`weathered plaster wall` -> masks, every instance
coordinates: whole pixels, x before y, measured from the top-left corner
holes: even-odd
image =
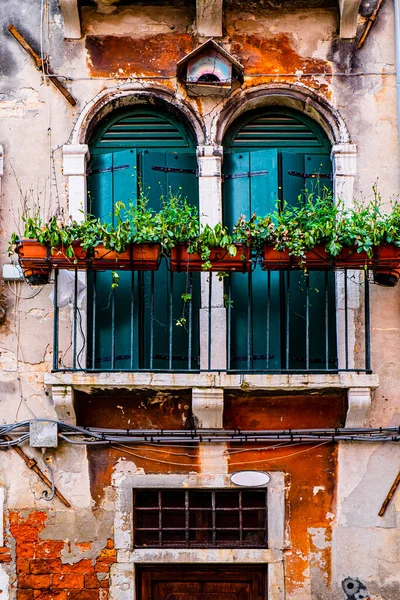
[[[162,85],[198,111],[207,128],[208,139],[222,109],[230,100],[189,99],[174,78],[176,62],[199,43],[194,31],[194,10],[189,6],[138,6],[97,10],[89,6],[82,8],[83,39],[64,42],[62,18],[56,0],[43,3],[43,24],[38,0],[8,0],[0,15],[0,143],[5,147],[5,172],[1,188],[1,252],[6,250],[6,241],[18,225],[24,202],[39,204],[47,215],[66,208],[66,182],[61,169],[61,146],[68,142],[80,112],[100,91],[137,80],[140,90]],[[64,446],[50,453],[56,484],[74,507],[66,510],[57,499],[50,505],[40,497],[44,486],[13,451],[1,451],[0,482],[5,489],[6,525],[5,548],[0,550],[0,587],[3,598],[20,598],[107,598],[108,565],[116,559],[112,545],[114,504],[111,476],[114,469],[142,468],[147,472],[219,471],[234,468],[239,459],[228,458],[220,451],[193,449],[184,456],[173,457],[169,448],[154,461],[154,455],[132,448],[137,457],[114,449],[98,451]],[[356,50],[355,43],[337,39],[337,10],[332,6],[284,12],[270,11],[253,2],[244,7],[231,0],[225,13],[223,45],[245,65],[244,90],[283,82],[311,88],[339,110],[359,151],[355,198],[371,195],[371,185],[379,179],[379,188],[385,201],[399,193],[399,168],[394,55],[393,4],[385,1],[363,50]],[[346,444],[337,450],[328,445],[306,450],[299,457],[283,449],[255,451],[252,447],[240,456],[266,469],[288,472],[288,526],[293,546],[287,550],[288,594],[289,600],[325,600],[342,597],[340,582],[348,574],[366,581],[372,600],[396,600],[399,596],[399,495],[395,497],[383,520],[377,516],[378,509],[398,470],[398,448]],[[4,422],[57,415],[43,384],[43,374],[51,369],[53,316],[48,287],[36,294],[24,284],[11,284],[11,289],[3,283],[0,292],[0,304],[6,308],[6,320],[0,327],[0,419]],[[399,291],[373,287],[371,295],[372,317],[372,367],[381,377],[368,418],[369,425],[399,425],[399,379],[396,351],[399,344]],[[269,402],[227,397],[226,422],[244,428],[250,409],[257,413],[258,426],[308,426],[341,422],[343,405],[336,414],[335,397],[312,397],[300,406],[295,396]],[[190,419],[190,401],[177,399],[170,405],[139,408],[138,398],[100,399],[93,396],[78,414],[83,423],[121,423],[126,407],[139,422],[153,426],[187,426]],[[41,43],[53,69],[78,101],[72,108],[51,84],[45,84],[40,73],[5,28],[12,22],[39,51]],[[40,461],[40,451],[27,448],[27,453]],[[68,311],[61,315],[68,330]],[[7,591],[8,575],[13,586]],[[49,582],[55,590],[49,596]]]

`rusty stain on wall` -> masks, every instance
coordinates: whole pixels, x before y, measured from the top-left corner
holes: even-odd
[[[287,593],[291,593],[306,583],[308,566],[320,571],[319,579],[322,586],[329,585],[331,576],[331,546],[334,490],[337,473],[337,449],[332,443],[323,443],[317,446],[297,445],[289,442],[284,444],[250,444],[241,448],[240,454],[231,454],[229,461],[229,472],[247,468],[277,471],[284,471],[288,477],[287,508],[287,522],[290,529],[291,548],[286,551]],[[257,429],[283,429],[329,427],[343,427],[346,403],[343,392],[323,395],[307,395],[301,394],[283,395],[227,394],[225,401],[224,428]],[[237,449],[237,445],[231,444],[231,449]]]
[[[82,426],[104,427],[119,429],[186,429],[192,427],[191,390],[172,391],[164,390],[160,392],[145,390],[133,392],[119,390],[115,392],[100,392],[94,395],[77,392],[76,401],[77,423]],[[184,473],[198,470],[199,466],[198,446],[188,449],[177,446],[155,447],[151,445],[131,445],[124,447],[100,447],[88,448],[89,469],[92,499],[98,504],[103,499],[106,488],[111,485],[111,477],[117,462],[124,459],[134,462],[138,468],[144,468],[147,473]]]
[[[176,72],[176,63],[184,56],[194,49],[195,43],[192,37],[187,34],[173,34],[161,34],[151,37],[134,39],[130,37],[110,36],[86,36],[86,47],[88,54],[87,62],[91,76],[96,77],[143,75],[157,75],[174,76]]]

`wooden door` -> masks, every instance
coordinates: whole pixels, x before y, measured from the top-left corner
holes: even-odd
[[[219,567],[214,568],[206,567],[183,567],[178,570],[173,568],[162,569],[147,567],[139,571],[139,579],[138,586],[140,591],[139,600],[267,600],[266,573],[265,567],[261,568],[250,566],[233,568]]]

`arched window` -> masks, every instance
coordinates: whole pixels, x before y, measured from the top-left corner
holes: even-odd
[[[91,368],[103,370],[152,370],[172,368],[179,369],[195,368],[199,357],[198,340],[194,334],[189,345],[189,335],[185,328],[173,326],[181,315],[182,307],[181,295],[188,291],[188,284],[193,285],[193,321],[198,317],[198,276],[189,282],[186,274],[170,274],[163,260],[157,272],[120,272],[117,290],[111,291],[112,272],[89,273],[88,291],[88,361]],[[159,211],[162,196],[167,196],[170,191],[187,198],[191,204],[198,206],[198,193],[195,144],[192,134],[179,115],[163,112],[157,108],[138,106],[116,110],[100,122],[93,133],[90,148],[91,159],[88,169],[88,211],[106,222],[113,222],[116,202],[135,203],[141,192],[146,196],[150,207]],[[199,328],[193,323],[193,333]],[[188,345],[192,349],[188,355]]]
[[[267,370],[335,370],[337,366],[334,283],[333,273],[310,272],[306,277],[301,271],[263,273],[258,266],[247,283],[240,274],[233,274],[231,295],[236,317],[232,324],[231,367],[240,370],[244,368]],[[248,217],[254,212],[262,216],[285,203],[292,205],[303,201],[305,193],[320,193],[324,189],[332,190],[330,150],[330,143],[321,127],[306,115],[286,108],[272,107],[247,113],[232,124],[226,134],[224,141],[223,215],[225,224],[232,227],[242,213]]]

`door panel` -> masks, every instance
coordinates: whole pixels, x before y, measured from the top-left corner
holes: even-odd
[[[89,356],[94,355],[92,367],[104,370],[145,368],[164,369],[170,366],[169,356],[172,355],[172,369],[196,368],[198,364],[198,340],[199,276],[194,273],[193,282],[188,274],[171,274],[167,269],[166,262],[162,261],[159,270],[153,273],[119,271],[119,284],[115,291],[111,291],[112,271],[89,273],[88,284],[88,323],[91,330],[89,337]],[[115,223],[115,202],[136,203],[138,191],[142,188],[151,208],[158,211],[161,203],[160,198],[167,195],[170,190],[187,198],[190,203],[198,206],[198,184],[195,171],[196,159],[195,154],[182,154],[158,151],[138,151],[134,149],[95,155],[90,165],[88,181],[89,211],[107,223]],[[191,342],[192,362],[188,365],[189,336],[187,327],[176,327],[175,322],[182,317],[183,303],[181,295],[192,291],[193,336]],[[151,343],[153,350],[152,364],[149,358]],[[168,338],[170,331],[173,340],[170,345]],[[171,292],[173,302],[167,303]],[[94,296],[94,280],[96,280],[96,293]],[[168,173],[168,168],[179,169]],[[91,346],[94,340],[96,352]],[[154,338],[151,342],[151,330]]]
[[[307,341],[307,314],[308,312],[309,331],[308,340],[309,368],[325,370],[326,366],[326,321],[328,325],[328,360],[329,368],[334,368],[336,352],[336,326],[334,304],[334,273],[328,272],[309,271],[307,275],[302,270],[296,270],[284,277],[285,296],[289,304],[289,311],[285,313],[289,320],[289,369],[306,369]],[[294,206],[302,202],[310,194],[321,195],[332,190],[332,182],[330,178],[323,176],[331,174],[331,161],[329,155],[301,155],[293,153],[282,152],[282,197],[289,205]],[[327,296],[332,305],[326,314],[326,308]],[[323,177],[310,178],[305,176],[310,174],[320,175]],[[326,296],[326,285],[328,292]]]
[[[199,286],[199,274],[193,274],[191,290],[190,274],[186,273],[171,273],[167,268],[166,261],[162,261],[158,270],[155,274],[143,273],[142,283],[143,297],[148,306],[152,295],[152,277],[154,277],[153,356],[153,365],[149,364],[151,323],[149,311],[145,312],[143,324],[143,368],[165,369],[169,367],[169,355],[172,350],[172,369],[198,368],[199,352],[198,348],[199,342],[197,332],[198,315],[200,298]],[[198,207],[198,180],[196,174],[197,162],[195,154],[143,150],[139,154],[139,170],[144,194],[149,202],[149,206],[158,212],[161,207],[161,197],[167,198],[169,193],[175,194],[187,199],[188,203]],[[181,318],[184,305],[181,295],[192,292],[193,333],[192,342],[192,360],[188,368],[188,319],[186,326],[177,326],[176,322]],[[172,301],[169,306],[165,300],[172,297]],[[172,337],[172,344],[169,344],[169,333]]]
[[[265,567],[246,566],[246,568],[239,566],[235,568],[221,567],[211,569],[198,567],[194,570],[184,565],[178,570],[172,568],[165,570],[149,567],[143,567],[139,572],[138,586],[140,591],[139,600],[267,600],[267,573]]]
[[[279,369],[280,363],[280,316],[279,293],[279,273],[268,274],[257,269],[248,276],[238,273],[231,274],[231,306],[232,310],[231,353],[230,370],[248,369],[257,370],[268,368]],[[276,209],[278,197],[278,158],[276,148],[229,154],[224,159],[224,188],[223,205],[224,223],[231,229],[243,213],[248,219],[255,211],[260,217]],[[270,318],[265,318],[268,312]]]
[[[137,280],[136,274],[119,271],[120,278],[118,288],[111,293],[112,274],[109,270],[105,272],[89,273],[88,282],[88,323],[94,333],[96,350],[93,368],[109,369],[113,367],[111,358],[112,352],[110,348],[114,347],[114,366],[118,369],[130,369],[132,352],[138,341],[137,312],[131,316],[131,304],[138,305]],[[88,181],[89,212],[101,218],[102,222],[115,224],[115,202],[122,202],[126,205],[136,202],[137,185],[136,181],[137,161],[136,148],[115,153],[95,155],[90,163]],[[96,294],[94,303],[93,298],[94,277],[96,280]],[[88,336],[91,344],[92,336]],[[136,355],[133,360],[138,362]],[[92,355],[92,348],[88,354]]]

